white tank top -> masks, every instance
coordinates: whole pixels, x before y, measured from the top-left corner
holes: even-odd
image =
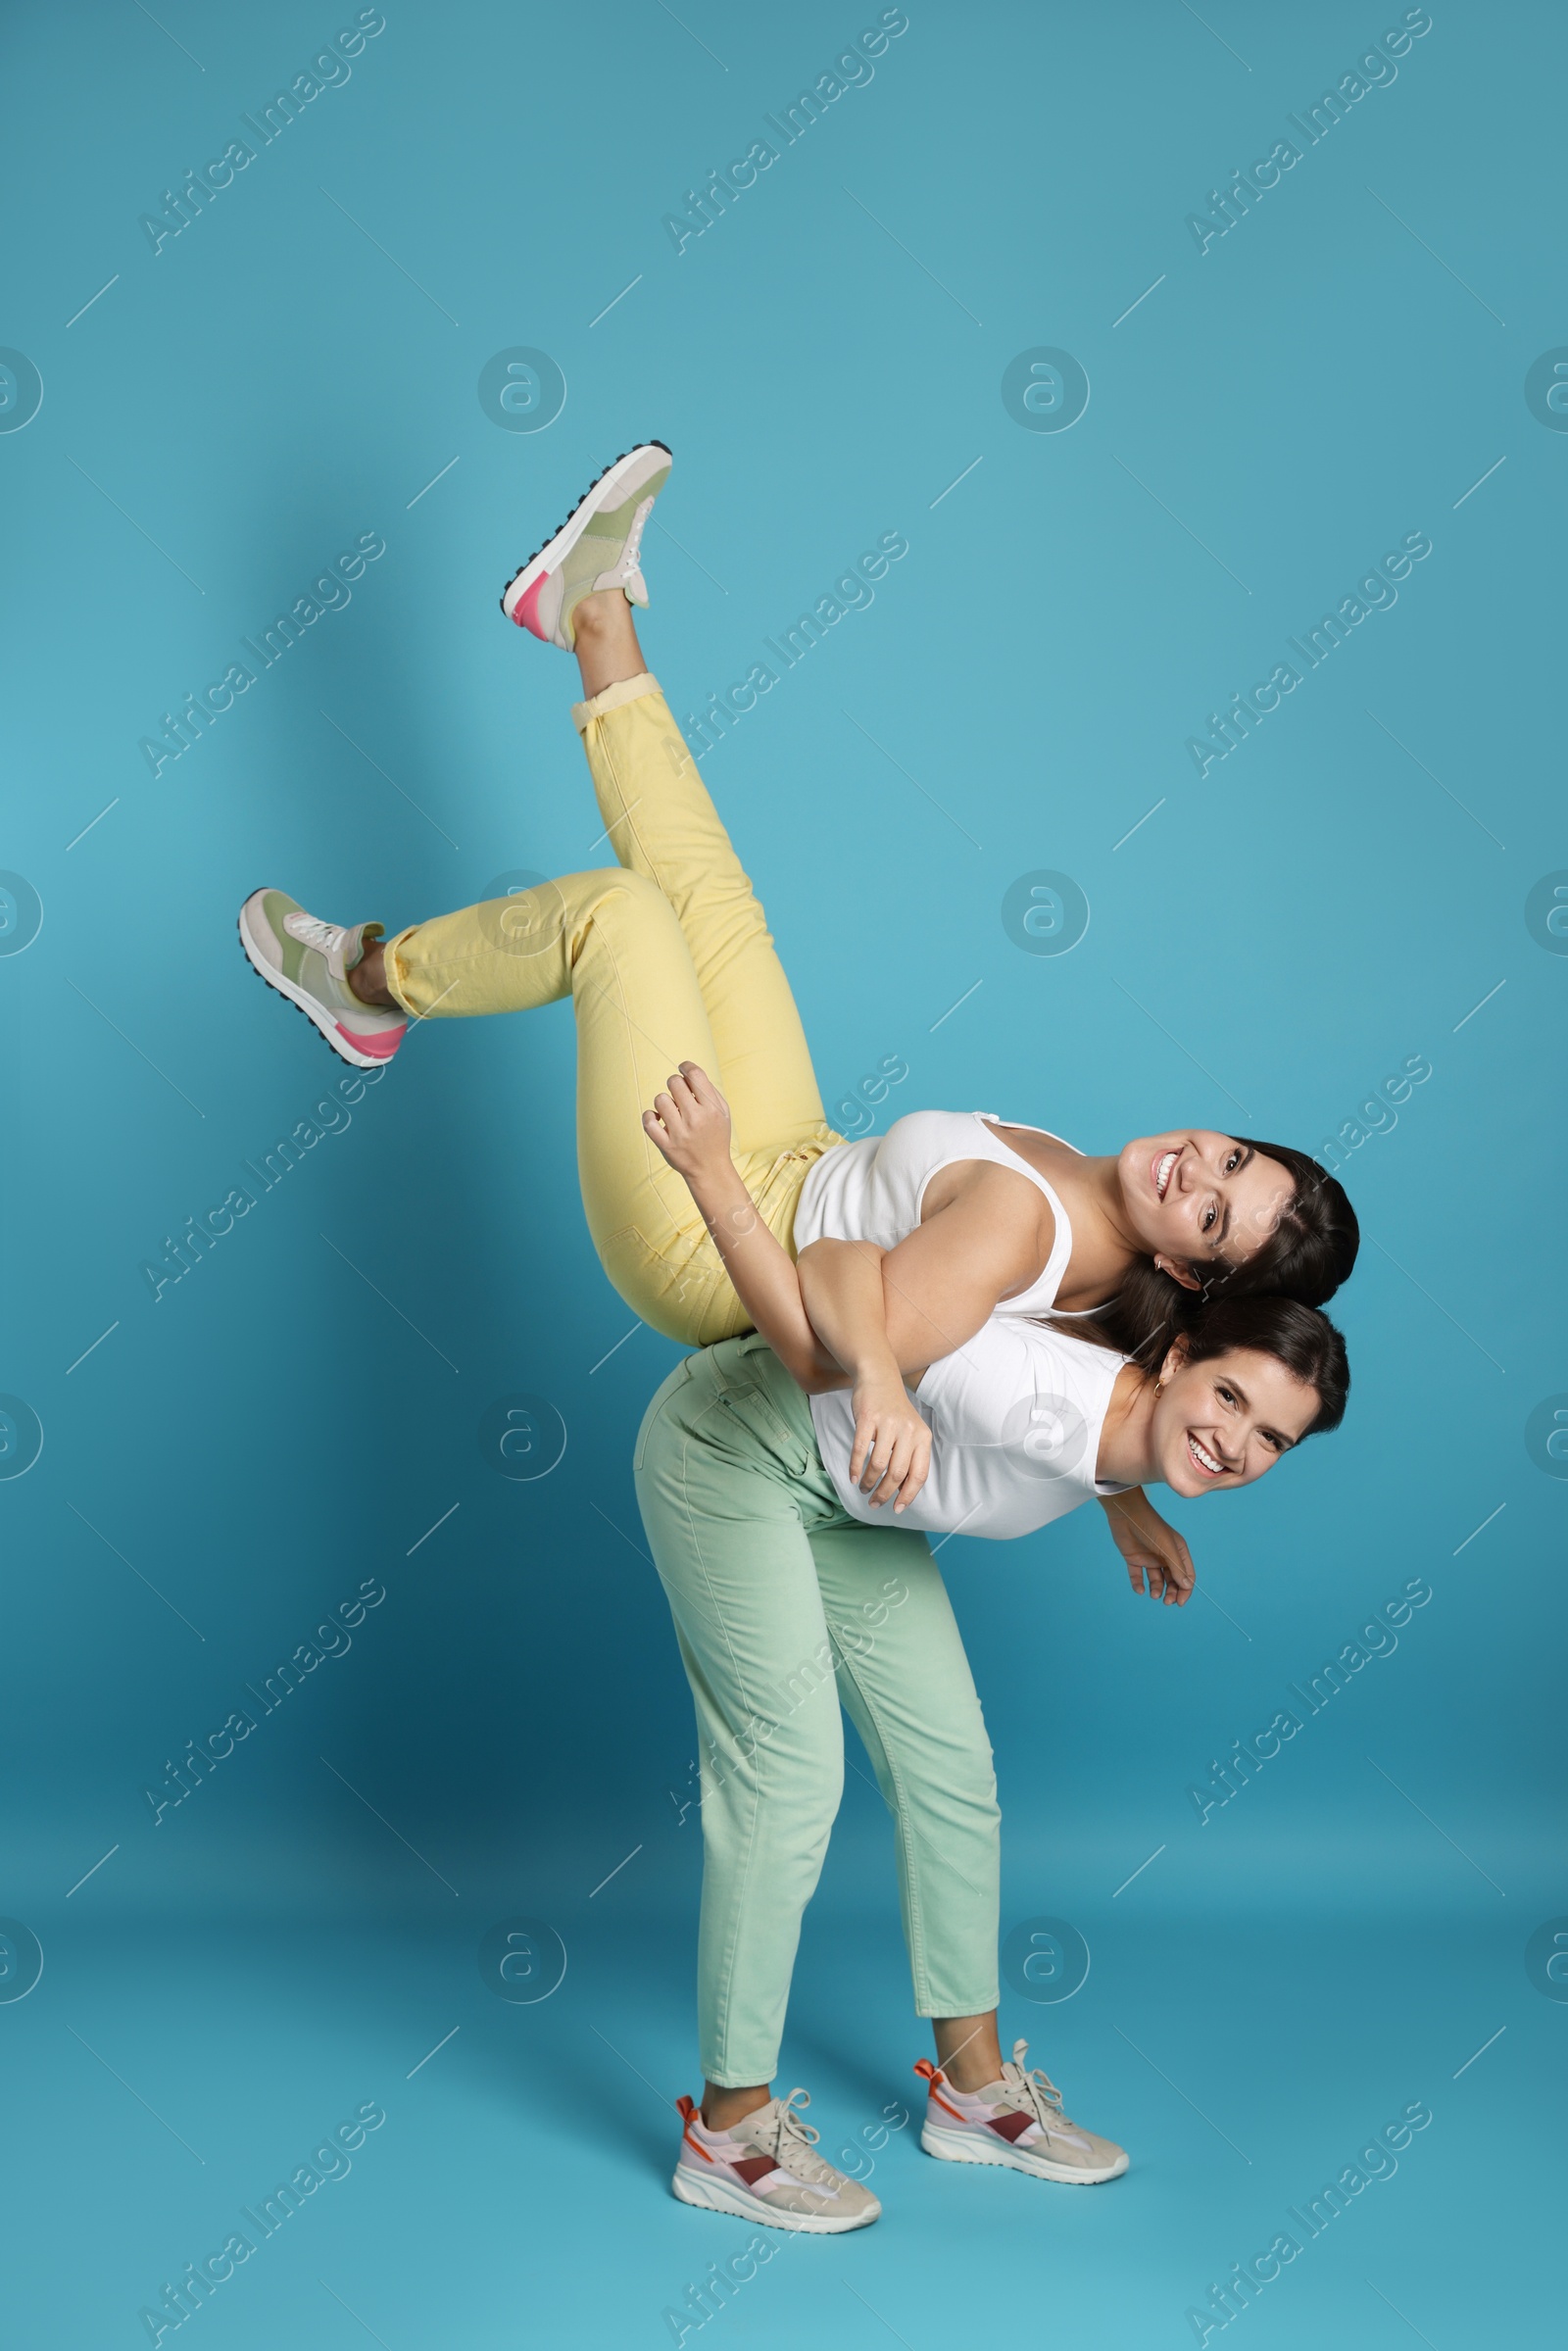
[[[996,1114],[973,1112],[917,1111],[897,1119],[885,1134],[847,1142],[828,1151],[809,1170],[798,1202],[794,1231],[796,1252],[819,1238],[863,1241],[890,1250],[919,1226],[924,1194],[939,1171],[964,1160],[988,1160],[1023,1174],[1044,1193],[1054,1217],[1054,1240],[1046,1265],[1028,1289],[1000,1302],[995,1312],[1004,1316],[1037,1315],[1052,1310],[1072,1251],[1072,1231],[1065,1207],[1049,1182],[984,1122]]]
[[[1102,1431],[1124,1356],[1044,1324],[998,1313],[960,1349],[929,1367],[914,1396],[933,1433],[930,1476],[915,1501],[896,1520],[890,1503],[874,1509],[849,1479],[855,1421],[849,1390],[811,1396],[810,1407],[821,1457],[847,1512],[869,1524],[1004,1540],[1031,1533],[1092,1498],[1127,1490],[1095,1477]]]

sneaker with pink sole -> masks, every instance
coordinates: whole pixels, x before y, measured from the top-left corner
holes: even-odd
[[[410,1025],[407,1014],[364,1004],[349,986],[348,973],[360,962],[367,945],[382,936],[382,925],[370,921],[344,927],[312,916],[290,897],[275,889],[261,889],[245,900],[237,919],[241,945],[253,968],[275,990],[305,1013],[339,1055],[359,1069],[382,1067],[398,1051]]]
[[[541,639],[569,652],[575,647],[571,614],[583,596],[618,586],[633,605],[645,608],[650,599],[640,566],[641,538],[656,498],[669,476],[673,458],[664,444],[654,441],[633,448],[607,467],[552,537],[512,579],[500,598],[504,615]]]

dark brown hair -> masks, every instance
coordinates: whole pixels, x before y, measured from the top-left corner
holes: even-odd
[[[1344,1418],[1350,1383],[1346,1343],[1338,1328],[1320,1310],[1287,1298],[1218,1296],[1205,1301],[1170,1283],[1176,1298],[1187,1302],[1162,1324],[1157,1346],[1149,1334],[1140,1347],[1125,1347],[1115,1333],[1117,1301],[1090,1316],[1046,1317],[1052,1328],[1128,1356],[1150,1380],[1155,1379],[1172,1345],[1183,1347],[1188,1362],[1211,1360],[1237,1348],[1270,1356],[1317,1395],[1320,1408],[1302,1437],[1334,1430]]]
[[[1191,1363],[1209,1360],[1238,1348],[1273,1357],[1297,1380],[1315,1391],[1320,1409],[1302,1436],[1334,1430],[1343,1420],[1350,1386],[1346,1342],[1337,1327],[1321,1311],[1285,1297],[1223,1297],[1198,1309],[1187,1328],[1175,1335]]]

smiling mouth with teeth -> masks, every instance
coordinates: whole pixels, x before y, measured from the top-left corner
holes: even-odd
[[[1195,1464],[1206,1477],[1217,1477],[1224,1474],[1224,1464],[1212,1454],[1189,1432],[1187,1436],[1187,1444],[1190,1454]]]
[[[1159,1155],[1153,1165],[1152,1174],[1153,1186],[1158,1200],[1163,1201],[1180,1153],[1180,1149],[1168,1151]]]

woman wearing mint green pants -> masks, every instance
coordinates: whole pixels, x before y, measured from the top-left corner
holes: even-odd
[[[976,2020],[997,2008],[1000,1822],[991,1753],[972,1678],[943,1582],[925,1538],[909,1530],[866,1526],[846,1513],[821,1459],[808,1398],[759,1335],[749,1335],[688,1356],[658,1391],[641,1427],[634,1462],[639,1502],[696,1702],[702,1746],[702,1799],[706,1859],[700,1937],[699,1999],[702,2063],[710,2085],[765,2085],[774,2076],[802,1913],[816,1884],[843,1784],[842,1703],[863,1740],[895,1821],[899,1885],[918,2015]]]

